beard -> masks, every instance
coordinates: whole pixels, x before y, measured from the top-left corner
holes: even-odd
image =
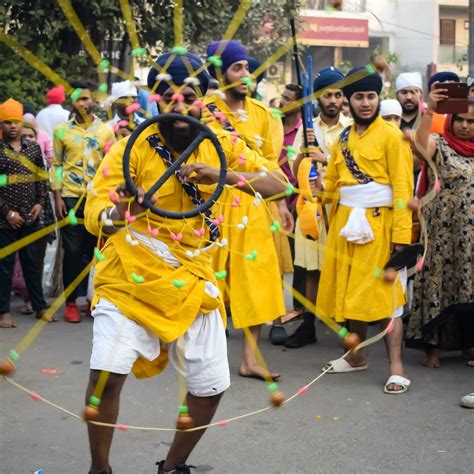
[[[380,111],[380,102],[379,104],[376,111],[372,117],[366,119],[359,116],[357,114],[352,106],[352,105],[349,101],[349,106],[352,116],[353,119],[356,124],[364,126],[369,126],[378,118]]]
[[[181,153],[188,147],[197,136],[200,130],[193,124],[189,124],[188,128],[182,129],[176,129],[170,119],[159,123],[159,129],[165,141],[165,144],[174,151]]]
[[[238,91],[234,88],[229,88],[231,89],[227,89],[227,90],[232,97],[237,101],[243,101],[247,97],[247,93],[242,93]],[[228,80],[228,79],[226,74],[224,74],[223,79],[224,85],[228,85],[232,83]]]
[[[92,111],[92,107],[90,106],[88,107],[74,108],[74,110],[75,114],[83,118],[84,118],[90,115]]]
[[[318,98],[318,104],[321,111],[325,116],[331,119],[338,117],[341,111],[342,107],[337,108],[335,112],[331,111],[328,110],[322,103]]]
[[[403,114],[408,115],[418,113],[419,109],[419,104],[417,103],[413,104],[410,104],[411,109],[401,104]]]

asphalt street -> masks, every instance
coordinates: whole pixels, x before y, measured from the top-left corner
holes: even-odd
[[[457,353],[448,354],[439,369],[428,369],[420,365],[421,353],[410,350],[405,351],[407,374],[413,382],[407,394],[396,396],[383,394],[382,388],[387,376],[387,361],[383,344],[379,342],[369,348],[369,369],[363,372],[324,376],[306,393],[285,406],[208,430],[188,462],[197,466],[196,473],[341,473],[356,472],[379,473],[474,473],[474,411],[459,407],[459,397],[474,390],[474,369],[468,367]],[[86,473],[90,464],[85,424],[41,402],[34,400],[4,380],[0,380],[0,473],[32,473],[41,469],[43,473]],[[76,325],[59,322],[48,326],[21,358],[14,380],[74,413],[80,413],[83,406],[91,344],[92,321],[88,319]],[[139,381],[130,376],[123,391],[119,423],[144,426],[172,427],[177,419],[177,375],[170,366],[164,374],[152,379]],[[271,369],[281,372],[280,389],[289,396],[319,374],[322,366],[341,352],[337,337],[318,323],[318,343],[298,350],[289,350],[269,344],[266,327],[261,347]],[[172,437],[172,432],[116,430],[112,449],[111,464],[116,474],[156,472],[155,462],[164,458]],[[216,419],[225,419],[265,407],[268,402],[268,391],[262,382],[237,376],[241,347],[241,333],[231,329],[228,341],[232,385],[223,398]],[[33,316],[18,316],[19,299],[14,297],[13,306],[18,325],[16,329],[0,330],[1,357],[5,357],[9,350],[34,324]],[[289,323],[286,328],[293,330],[297,323]]]

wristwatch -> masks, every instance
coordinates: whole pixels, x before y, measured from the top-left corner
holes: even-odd
[[[112,219],[112,213],[116,210],[116,206],[114,204],[114,206],[106,208],[101,214],[101,220],[103,221],[104,225],[115,230],[116,231],[125,226],[123,225],[114,223]]]

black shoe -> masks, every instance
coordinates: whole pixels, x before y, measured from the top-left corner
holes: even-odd
[[[285,347],[290,348],[299,348],[309,344],[315,343],[317,342],[315,325],[314,323],[315,317],[310,313],[305,313],[303,323],[297,328],[293,334],[289,336],[285,343]]]
[[[288,337],[288,336],[285,329],[282,325],[273,325],[270,330],[269,335],[269,339],[272,345],[283,345],[286,341]]]
[[[175,468],[171,471],[165,471],[164,468],[165,460],[163,460],[156,463],[158,467],[158,474],[174,473],[189,474],[191,473],[191,469],[195,469],[196,467],[191,465],[181,464],[177,464]]]

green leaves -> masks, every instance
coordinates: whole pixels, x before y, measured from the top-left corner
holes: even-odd
[[[80,40],[57,3],[50,0],[4,0],[0,5],[0,26],[62,77],[68,80],[86,79],[98,82],[97,67],[84,49]],[[105,53],[105,58],[123,70],[129,71],[131,47],[129,43],[126,26],[118,0],[71,0],[72,6],[98,50]],[[234,37],[250,47],[250,53],[262,60],[270,56],[289,38],[289,18],[295,15],[301,4],[301,0],[270,0],[263,2],[254,1],[237,31]],[[239,0],[187,0],[184,4],[184,47],[191,47],[192,51],[204,57],[206,44],[223,37],[239,6]],[[11,96],[40,108],[44,105],[44,91],[54,85],[40,73],[6,46],[0,42],[0,56],[2,60],[0,71],[0,101]],[[129,0],[141,48],[159,52],[174,46],[173,3],[168,0],[155,0],[151,3],[140,0]],[[109,57],[111,51],[120,52],[120,60]],[[108,74],[107,81],[109,86],[113,78]]]

